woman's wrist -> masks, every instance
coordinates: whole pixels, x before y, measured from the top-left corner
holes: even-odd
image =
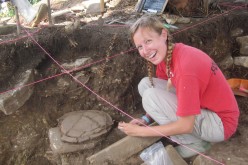
[[[144,115],[140,118],[142,119],[147,123],[145,124],[150,124],[151,122],[150,118],[145,115]]]

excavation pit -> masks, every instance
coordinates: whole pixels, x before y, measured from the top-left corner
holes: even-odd
[[[135,117],[142,115],[141,99],[138,93],[137,85],[141,78],[147,75],[146,64],[137,53],[129,37],[128,26],[109,26],[87,25],[82,24],[77,29],[67,30],[63,27],[56,26],[30,30],[23,30],[19,37],[12,34],[3,36],[0,42],[0,84],[1,94],[23,88],[34,88],[30,97],[12,113],[7,115],[0,113],[0,149],[0,164],[39,164],[43,162],[47,164],[55,164],[62,161],[72,164],[78,162],[86,163],[86,157],[94,154],[124,137],[115,125],[102,143],[89,151],[66,154],[55,157],[51,152],[48,136],[48,129],[57,126],[57,119],[66,113],[81,110],[100,110],[106,112],[116,121],[130,121],[129,117],[124,115],[121,111]],[[227,78],[237,78],[248,79],[248,67],[235,65],[230,59],[241,56],[240,51],[241,46],[236,39],[248,35],[248,12],[244,10],[230,13],[213,19],[195,27],[184,31],[175,31],[171,32],[176,42],[182,42],[200,48],[211,56],[219,66]],[[248,121],[247,113],[248,101],[245,97],[236,96],[241,112],[237,133],[229,140],[215,145],[208,155],[229,164],[237,164],[248,161],[246,148],[248,132],[246,128]],[[15,86],[18,75],[30,69],[34,70],[34,80],[24,85]],[[125,161],[126,164],[136,164],[141,162],[135,157]],[[194,23],[197,24],[203,20],[196,19]],[[75,62],[84,59],[83,63]]]

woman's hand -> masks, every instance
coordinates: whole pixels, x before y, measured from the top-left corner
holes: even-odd
[[[131,123],[120,122],[118,126],[118,130],[119,129],[126,134],[130,136],[142,136],[142,129],[146,127],[143,127],[137,124],[133,124],[130,122]]]
[[[143,126],[147,124],[145,120],[141,118],[137,118],[132,120],[128,123],[133,124],[135,124],[140,126],[144,125]]]

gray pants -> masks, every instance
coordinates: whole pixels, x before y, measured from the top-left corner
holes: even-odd
[[[166,90],[167,81],[165,80],[154,78],[153,79],[155,87],[152,88],[148,77],[144,77],[141,81],[138,86],[139,92],[142,98],[142,102],[144,110],[160,125],[167,124],[173,121],[179,120],[176,114],[177,106],[177,97],[174,88],[169,91]],[[223,125],[221,120],[216,113],[205,109],[201,109],[201,114],[197,115],[195,121],[194,128],[192,134],[183,134],[179,135],[171,136],[171,139],[176,142],[183,144],[187,144],[198,143],[202,141],[202,140],[210,142],[219,142],[224,140],[224,130]]]

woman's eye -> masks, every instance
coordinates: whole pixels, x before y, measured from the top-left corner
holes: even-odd
[[[142,50],[142,46],[138,46],[137,48],[139,51]]]
[[[147,44],[151,43],[152,40],[146,40],[145,44],[146,43]]]

